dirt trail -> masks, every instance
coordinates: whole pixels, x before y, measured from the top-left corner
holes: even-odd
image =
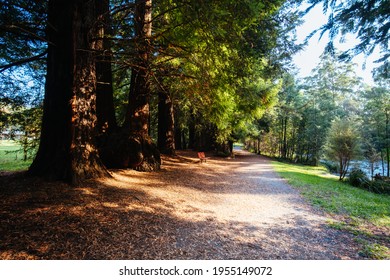
[[[187,259],[359,259],[358,246],[351,235],[328,227],[324,214],[313,208],[290,186],[274,172],[268,159],[242,151],[237,151],[234,159],[211,158],[201,165],[194,152],[180,152],[177,158],[165,158],[162,171],[155,173],[142,173],[126,170],[113,171],[114,178],[91,182],[78,188],[70,188],[65,185],[51,184],[42,185],[42,181],[13,180],[14,184],[28,184],[31,194],[26,195],[11,182],[0,197],[3,202],[0,214],[5,226],[0,232],[0,258],[7,259]],[[20,206],[15,212],[15,203]]]
[[[243,151],[236,151],[236,157],[230,160],[214,158],[203,164],[196,162],[189,162],[181,167],[168,163],[167,168],[168,173],[159,178],[165,183],[163,188],[156,182],[154,187],[148,190],[149,195],[169,206],[169,213],[181,221],[185,221],[185,227],[178,226],[175,232],[175,249],[179,249],[180,255],[186,258],[239,259],[358,259],[356,244],[351,243],[353,236],[329,228],[326,224],[327,219],[321,212],[310,207],[294,189],[275,173],[268,159]]]

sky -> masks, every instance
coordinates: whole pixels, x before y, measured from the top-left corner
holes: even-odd
[[[293,61],[299,70],[298,78],[303,78],[309,76],[312,69],[316,67],[320,60],[320,57],[324,50],[328,39],[326,35],[319,41],[319,34],[312,37],[305,49],[293,57]],[[321,26],[327,21],[327,17],[322,12],[322,5],[318,5],[310,11],[311,12],[304,17],[305,22],[301,26],[297,28],[297,34],[298,42],[303,42],[305,39],[312,31]],[[379,57],[378,53],[375,53],[366,59],[364,55],[356,56],[352,61],[357,64],[356,69],[357,75],[363,78],[364,82],[368,84],[374,84],[371,71],[377,66],[373,61]],[[342,44],[337,41],[334,42],[337,49],[344,50],[351,48],[357,41],[352,35],[347,37],[346,42]],[[364,63],[366,64],[364,70],[363,67]]]

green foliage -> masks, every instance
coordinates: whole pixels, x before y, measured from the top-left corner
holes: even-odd
[[[24,109],[14,112],[12,115],[10,125],[11,139],[20,145],[24,160],[27,161],[27,159],[34,157],[39,145],[40,131],[41,127],[42,111],[42,107],[36,107],[34,108]]]
[[[371,176],[372,179],[374,176],[375,164],[381,159],[380,154],[375,147],[376,145],[374,141],[366,132],[366,138],[364,139],[363,146],[363,153],[364,157],[368,162],[370,166]],[[364,131],[367,132],[367,130]]]
[[[362,53],[368,55],[372,53],[374,49],[379,47],[382,55],[379,61],[386,65],[385,69],[388,70],[388,59],[390,55],[388,43],[390,39],[389,31],[390,21],[390,10],[388,0],[383,0],[379,1],[375,0],[362,0],[358,1],[350,0],[345,1],[337,0],[332,1],[324,0],[309,0],[312,5],[309,9],[322,2],[324,12],[329,14],[328,22],[319,29],[322,35],[327,32],[329,32],[330,41],[327,48],[330,52],[334,51],[333,42],[339,34],[343,38],[348,33],[354,34],[360,41],[351,49],[343,53],[342,57],[346,58],[350,58],[355,55]],[[386,75],[388,78],[388,71]],[[381,72],[385,73],[386,71]]]
[[[365,132],[363,134],[365,139],[369,139],[370,143],[365,143],[368,159],[372,162],[379,157],[384,162],[386,162],[387,172],[388,177],[390,174],[390,88],[388,84],[384,83],[381,85],[367,89],[364,93],[364,114],[362,114],[363,124],[362,130]],[[371,160],[368,158],[373,157]]]
[[[32,70],[37,70],[43,65],[38,61],[37,63],[38,58],[42,58],[45,53],[46,45],[45,39],[46,15],[47,1],[41,0],[3,0],[1,4],[0,17],[0,73],[15,66],[21,65],[28,62],[27,66]],[[38,55],[43,55],[30,61],[29,59]]]
[[[366,132],[372,146],[370,162],[374,162],[379,156],[390,164],[388,89],[385,84],[368,92],[365,101],[359,95],[363,87],[353,71],[353,64],[340,62],[336,58],[342,54],[335,52],[336,56],[324,55],[311,76],[299,83],[284,70],[290,67],[291,55],[302,47],[295,44],[294,29],[300,22],[300,15],[295,9],[302,1],[234,1],[230,0],[202,1],[163,0],[153,2],[153,28],[152,37],[148,42],[151,53],[147,71],[151,90],[149,98],[151,107],[150,128],[153,137],[156,133],[157,94],[162,91],[169,95],[174,105],[176,127],[185,138],[195,137],[198,143],[211,139],[210,147],[226,146],[227,142],[246,137],[256,151],[290,160],[316,165],[320,161],[329,129],[333,120],[362,117]],[[27,132],[25,139],[37,139],[39,134],[35,132],[39,124],[31,116],[39,116],[39,111],[30,114],[30,109],[41,107],[45,68],[42,63],[47,45],[45,32],[47,1],[5,1],[0,16],[1,69],[0,122],[1,129],[12,126],[14,130],[26,131],[31,126],[35,130]],[[130,69],[137,64],[138,57],[134,26],[134,1],[112,0],[110,4],[111,12],[111,22],[106,35],[113,44],[108,53],[112,53],[116,112],[118,123],[122,124],[127,111],[129,86],[131,82]],[[363,28],[359,34],[364,46],[370,46],[374,43],[381,45],[388,36],[388,28],[377,25],[377,17],[387,24],[386,9],[382,0],[372,7],[372,0],[355,2],[324,1],[324,7],[334,12],[334,22],[321,29],[344,33]],[[369,27],[376,36],[381,29],[381,38],[366,38],[363,34]],[[323,1],[313,0],[308,2],[315,4]],[[362,7],[369,13],[363,15]]]
[[[390,195],[390,181],[386,180],[375,179],[375,180],[369,182],[368,184],[362,186],[364,187],[371,192],[381,194],[386,194]]]
[[[198,1],[165,0],[153,2],[153,28],[152,37],[149,41],[151,53],[148,63],[148,74],[152,97],[150,99],[152,107],[156,104],[156,94],[160,91],[168,92],[174,103],[177,127],[189,134],[190,123],[195,117],[196,127],[195,135],[200,135],[205,131],[212,131],[210,137],[220,144],[235,139],[235,135],[239,134],[246,130],[246,124],[260,118],[268,108],[274,104],[281,84],[278,80],[280,72],[293,53],[297,50],[291,32],[299,20],[291,5],[283,5],[285,1],[233,1],[229,0],[213,1]],[[23,100],[20,108],[12,110],[12,114],[1,112],[0,119],[2,128],[12,125],[16,129],[22,129],[23,121],[18,114],[19,109],[35,108],[41,105],[45,70],[44,63],[47,45],[46,39],[47,1],[21,1],[5,1],[4,6],[0,13],[0,42],[3,47],[0,53],[2,90],[1,101],[7,101],[7,107],[19,97]],[[122,124],[127,111],[129,86],[131,82],[130,69],[136,66],[138,58],[137,43],[134,37],[134,1],[118,1],[110,1],[111,23],[104,35],[112,44],[110,49],[105,51],[112,54],[114,97],[118,122]],[[152,108],[151,124],[156,124],[156,110]],[[35,97],[34,101],[24,93],[25,89]],[[154,134],[155,129],[151,127],[150,132]],[[37,88],[30,88],[33,82]],[[30,135],[24,139],[31,139]]]
[[[282,55],[287,62],[289,56],[295,51],[293,38],[288,48],[280,40],[281,35],[287,37],[287,29],[291,31],[297,19],[295,14],[288,15],[280,9],[284,1],[269,2],[259,1],[224,1],[190,1],[186,3],[179,1],[163,1],[166,5],[156,6],[156,21],[155,25],[156,38],[154,42],[158,51],[154,64],[156,76],[163,70],[164,77],[155,88],[160,91],[162,86],[171,95],[178,118],[176,122],[181,128],[190,130],[189,122],[196,121],[194,135],[202,135],[210,126],[214,127],[212,136],[219,146],[247,129],[247,124],[261,117],[267,109],[275,103],[277,93],[280,89],[280,85],[277,81],[282,64]],[[279,64],[270,62],[280,56]]]
[[[331,173],[338,173],[339,171],[339,166],[337,164],[332,161],[325,160],[321,162],[323,166],[325,166],[327,170]]]
[[[358,156],[360,152],[358,133],[352,122],[349,120],[342,120],[338,119],[333,122],[328,135],[327,139],[327,143],[325,149],[325,153],[328,158],[335,161],[339,163],[339,179],[343,180],[347,172],[349,167],[350,161]]]
[[[16,1],[2,1],[2,7],[0,11],[0,111],[0,132],[4,132],[8,135],[9,139],[13,139],[20,144],[20,152],[23,154],[22,159],[26,160],[35,154],[35,150],[39,136],[41,113],[42,93],[44,89],[45,75],[45,60],[47,43],[45,37],[47,1],[42,1],[18,0]],[[18,155],[12,148],[12,153]]]
[[[42,109],[40,105],[33,105],[38,100],[31,100],[34,98],[29,91],[30,90],[34,92],[34,89],[29,88],[25,89],[14,89],[18,91],[17,96],[6,97],[0,98],[0,104],[3,105],[0,110],[0,132],[5,134],[6,140],[13,140],[20,145],[20,150],[23,154],[23,158],[25,161],[35,155],[39,143],[40,131],[41,127]]]
[[[370,259],[381,260],[389,260],[390,258],[390,250],[388,247],[375,243],[371,243],[364,241],[362,241],[364,246],[362,250],[358,253],[362,256]]]
[[[283,75],[283,83],[278,95],[278,101],[273,111],[268,110],[262,122],[267,124],[267,131],[258,126],[258,131],[263,130],[262,135],[254,134],[255,138],[261,139],[261,151],[270,155],[293,161],[314,165],[318,165],[321,159],[328,132],[332,122],[336,118],[357,118],[361,111],[359,96],[361,89],[359,80],[354,72],[352,64],[338,61],[335,57],[328,55],[323,55],[320,63],[314,70],[311,75],[299,83],[295,80],[293,75],[287,73]]]
[[[349,173],[348,183],[355,187],[361,188],[374,193],[381,194],[386,194],[390,195],[390,181],[386,178],[381,178],[383,177],[376,178],[373,180],[369,180],[369,179],[365,173],[360,169],[354,169]]]
[[[361,169],[357,169],[355,168],[350,171],[348,181],[352,186],[358,187],[362,187],[367,186],[368,183],[369,185],[369,179],[365,173]]]

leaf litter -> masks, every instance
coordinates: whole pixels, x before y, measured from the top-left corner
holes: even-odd
[[[329,227],[326,222],[329,217],[306,203],[297,192],[276,175],[265,158],[240,151],[235,158],[224,158],[210,157],[206,163],[200,163],[194,151],[180,151],[176,157],[163,157],[162,171],[146,173],[129,170],[111,170],[113,178],[88,181],[76,187],[59,182],[48,182],[41,179],[27,177],[22,173],[7,174],[0,177],[0,259],[118,259],[330,259],[362,259],[358,253],[361,247],[352,234]]]

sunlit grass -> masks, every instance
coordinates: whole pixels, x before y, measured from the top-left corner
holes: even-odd
[[[371,193],[365,190],[355,188],[343,182],[339,181],[337,176],[329,174],[324,167],[316,167],[296,165],[277,162],[273,162],[273,164],[280,175],[288,180],[290,184],[298,188],[301,192],[309,201],[330,213],[345,215],[352,219],[368,222],[378,226],[383,226],[390,229],[390,196]]]
[[[386,231],[390,231],[390,196],[377,194],[353,187],[338,180],[338,176],[330,175],[324,167],[316,167],[288,164],[274,161],[272,164],[280,175],[288,180],[289,184],[299,189],[303,196],[307,198],[312,204],[322,209],[331,214],[341,215],[346,218],[347,222],[341,221],[330,221],[329,225],[334,228],[341,230],[346,230],[357,236],[357,240],[361,243],[363,248],[359,253],[362,256],[372,259],[390,259],[390,248],[377,243],[384,237],[376,236],[372,225],[380,227]]]
[[[10,140],[0,140],[0,171],[15,171],[26,170],[29,166],[31,164],[31,160],[24,161],[23,158],[23,154],[20,150],[20,146],[15,142]]]

